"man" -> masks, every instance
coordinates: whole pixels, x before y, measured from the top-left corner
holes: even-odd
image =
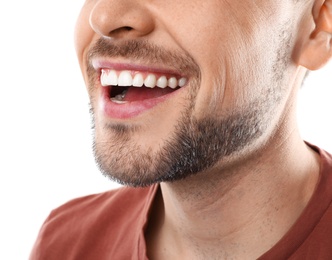
[[[31,259],[279,259],[332,259],[332,157],[320,149],[302,141],[296,123],[296,96],[307,70],[314,70],[324,65],[332,56],[332,0],[264,0],[250,1],[210,0],[206,1],[86,0],[78,20],[76,34],[76,51],[90,98],[94,122],[94,149],[97,162],[104,174],[128,187],[74,200],[53,211],[43,226],[31,255]]]

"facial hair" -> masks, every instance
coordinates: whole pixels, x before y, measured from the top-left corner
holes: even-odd
[[[137,187],[142,187],[162,182],[171,182],[186,178],[191,175],[200,173],[213,167],[218,163],[250,146],[253,142],[263,135],[268,126],[269,117],[273,115],[273,110],[281,101],[281,88],[277,88],[282,81],[283,77],[281,73],[276,73],[274,78],[275,84],[266,87],[263,94],[250,102],[246,107],[236,108],[231,111],[227,111],[227,116],[217,117],[210,115],[203,118],[196,118],[193,112],[197,94],[201,84],[200,72],[199,67],[189,54],[170,52],[146,42],[132,40],[116,45],[101,38],[88,53],[88,61],[97,56],[114,58],[115,57],[124,57],[132,60],[147,61],[151,64],[161,62],[172,67],[190,76],[190,86],[189,93],[184,103],[187,104],[176,124],[175,130],[164,143],[157,152],[142,148],[141,144],[135,142],[132,137],[140,129],[119,123],[100,126],[97,122],[94,105],[94,97],[90,94],[92,121],[98,131],[103,133],[103,137],[95,135],[93,148],[97,164],[104,175],[122,184]],[[280,50],[274,66],[281,70],[287,65],[288,53]],[[90,65],[87,70],[90,81],[90,93],[92,93],[97,76]],[[283,47],[290,42],[285,40]]]

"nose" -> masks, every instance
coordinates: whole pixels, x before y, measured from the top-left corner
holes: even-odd
[[[130,0],[97,0],[96,3],[92,9],[90,15],[90,25],[95,32],[102,36],[117,39],[131,39],[145,36],[152,32],[155,26],[153,18],[148,8],[143,5],[144,1]]]

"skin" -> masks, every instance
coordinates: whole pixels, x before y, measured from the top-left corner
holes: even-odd
[[[76,36],[76,50],[91,101],[95,128],[95,146],[96,156],[103,172],[111,177],[129,185],[142,186],[161,181],[146,236],[149,259],[255,259],[271,248],[289,230],[308,203],[317,182],[319,170],[319,157],[302,140],[296,124],[296,95],[307,69],[316,69],[324,65],[331,56],[331,1],[293,1],[289,0],[229,1],[225,0],[197,1],[188,0],[178,1],[87,0],[83,7],[77,23]],[[146,53],[116,55],[99,51],[95,56],[101,56],[116,64],[131,64],[145,66],[146,73],[151,69],[171,70],[187,76],[190,82],[185,87],[157,106],[134,117],[124,119],[108,118],[100,108],[100,86],[98,82],[99,73],[91,68],[92,54],[101,38],[111,46],[119,47],[136,43],[145,43],[147,48],[154,45],[162,54],[155,54],[152,49]],[[188,136],[189,149],[184,151],[179,143]],[[182,155],[194,148],[198,156]],[[189,157],[189,166],[180,164]],[[199,148],[193,144],[199,139]]]

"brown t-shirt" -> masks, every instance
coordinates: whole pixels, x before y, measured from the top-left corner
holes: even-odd
[[[146,246],[144,236],[144,230],[147,224],[149,211],[159,185],[155,185],[148,188],[130,188],[126,187],[95,195],[75,199],[52,211],[42,227],[30,257],[31,260],[65,260],[72,259],[83,260],[87,259],[95,260],[116,259],[114,260],[146,259]],[[332,260],[332,156],[324,151],[315,148],[321,157],[321,166],[320,179],[315,192],[306,208],[297,221],[284,237],[271,249],[258,259],[275,260],[285,259]]]

